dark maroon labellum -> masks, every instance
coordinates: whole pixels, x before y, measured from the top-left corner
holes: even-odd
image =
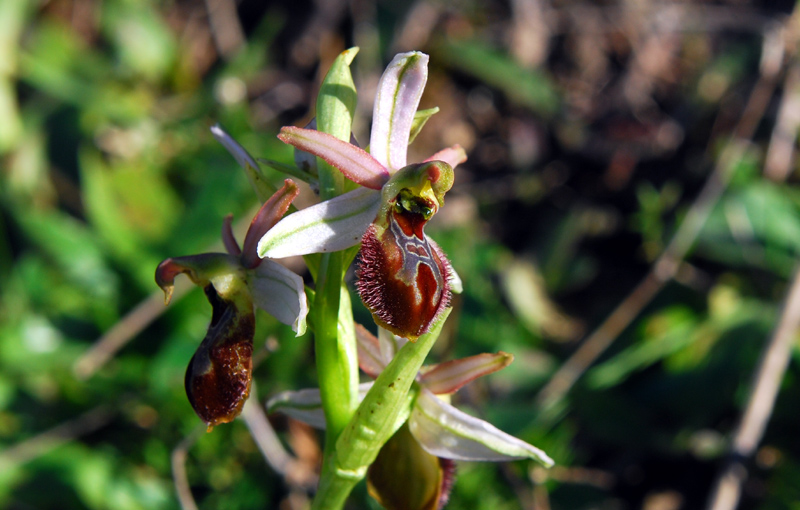
[[[188,398],[197,415],[211,428],[222,423],[228,423],[240,414],[251,388],[253,339],[255,328],[255,319],[252,307],[248,310],[241,310],[232,302],[221,299],[211,284],[204,289],[213,309],[212,320],[205,338],[189,363],[185,378],[185,385]]]
[[[448,280],[450,273],[449,262],[436,244],[429,242],[422,229],[430,216],[429,209],[418,203],[411,207],[404,207],[399,199],[396,205],[387,212],[386,228],[374,224],[369,227],[362,239],[357,286],[359,294],[379,325],[395,334],[414,340],[427,331],[435,319],[449,303],[450,295]],[[417,197],[417,203],[424,199]]]
[[[369,494],[388,510],[440,510],[447,503],[455,474],[455,464],[452,460],[438,458],[425,451],[411,434],[407,422],[393,435],[381,449],[377,457],[367,470],[367,485]]]

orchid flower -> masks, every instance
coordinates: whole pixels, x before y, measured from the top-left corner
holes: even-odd
[[[283,141],[324,160],[362,187],[287,216],[262,237],[258,245],[259,257],[275,258],[341,250],[362,243],[357,289],[378,324],[394,333],[413,340],[427,331],[448,304],[451,286],[459,287],[460,283],[441,249],[423,233],[424,226],[443,204],[445,194],[453,185],[453,167],[466,160],[465,151],[458,145],[440,151],[421,163],[407,165],[407,150],[415,114],[427,79],[428,56],[418,51],[395,56],[381,78],[375,103],[369,153],[356,146],[319,131],[294,127],[284,127],[278,137]]]
[[[264,203],[252,221],[245,238],[244,245],[241,249],[233,236],[230,215],[223,222],[222,240],[227,253],[207,253],[198,255],[169,258],[160,263],[155,274],[156,281],[165,293],[166,304],[170,302],[176,275],[183,273],[204,290],[213,310],[212,319],[205,337],[189,363],[185,378],[186,393],[194,410],[210,429],[217,424],[230,422],[240,413],[250,391],[253,341],[255,329],[255,305],[263,309],[280,321],[291,326],[298,336],[305,334],[308,309],[302,278],[274,261],[260,259],[256,253],[257,240],[283,216],[298,193],[297,185],[287,179],[283,187]]]
[[[453,474],[452,460],[473,461],[505,461],[531,458],[549,468],[554,461],[543,451],[521,440],[503,432],[486,422],[460,411],[448,403],[450,395],[472,380],[505,368],[514,360],[512,355],[501,351],[495,354],[482,354],[425,367],[418,373],[415,391],[417,395],[408,420],[385,445],[367,472],[368,487],[371,494],[386,508],[440,509],[446,501]],[[359,324],[356,328],[359,364],[364,373],[375,379],[407,340],[381,328],[378,339]],[[315,389],[279,393],[267,402],[268,411],[278,411],[319,428],[324,428],[325,424],[319,391]],[[364,396],[373,383],[360,385],[360,396]]]

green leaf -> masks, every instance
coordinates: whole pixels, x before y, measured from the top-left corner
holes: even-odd
[[[149,81],[160,81],[170,71],[176,61],[177,44],[168,25],[148,2],[110,2],[104,7],[103,30],[115,47],[121,63],[132,71],[144,77]]]
[[[550,117],[558,111],[560,99],[550,78],[539,70],[523,68],[509,56],[490,47],[485,42],[474,40],[448,41],[437,47],[439,53],[438,59],[454,68],[472,75],[489,85],[498,88],[512,101],[528,108],[537,113]]]
[[[434,107],[423,110],[418,110],[415,114],[412,122],[409,140],[409,144],[412,143],[428,121],[432,116],[440,111],[439,107]]]

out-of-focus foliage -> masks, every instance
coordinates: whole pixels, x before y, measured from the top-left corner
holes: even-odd
[[[773,328],[800,250],[800,198],[794,153],[798,124],[782,112],[797,93],[797,23],[791,2],[765,8],[754,2],[676,3],[664,1],[585,3],[546,1],[418,2],[407,9],[394,2],[342,2],[3,0],[0,8],[0,508],[178,509],[170,452],[200,425],[183,392],[184,369],[206,330],[211,308],[197,289],[163,308],[152,276],[157,263],[165,257],[216,250],[223,217],[232,212],[243,231],[257,203],[245,177],[207,129],[217,121],[256,156],[291,164],[292,152],[274,138],[280,125],[305,125],[320,75],[339,51],[354,44],[362,48],[354,67],[360,92],[356,135],[364,146],[371,90],[388,56],[414,48],[431,54],[431,77],[421,107],[440,107],[409,150],[420,155],[459,142],[470,154],[430,232],[451,259],[466,288],[433,355],[442,360],[500,349],[515,354],[515,364],[455,395],[459,405],[549,452],[558,466],[547,472],[520,462],[497,466],[462,464],[448,509],[701,508],[740,414],[759,354]],[[675,234],[732,135],[757,81],[773,79],[760,122],[736,161],[731,183],[713,207],[679,272],[580,379],[555,411],[543,414],[534,400],[540,390],[579,344],[639,282]],[[301,508],[307,496],[269,469],[244,423],[239,421],[199,436],[186,460],[187,477],[199,508]],[[796,350],[765,436],[753,461],[741,508],[786,508],[800,499],[800,471],[798,358]],[[313,349],[307,337],[298,338],[265,314],[258,317],[255,380],[262,399],[278,391],[314,386]],[[275,417],[273,424],[293,452],[313,465],[318,458],[316,436],[294,423]],[[97,341],[144,302],[117,332],[121,349]],[[375,508],[362,486],[352,498],[351,508]],[[366,310],[356,310],[357,320],[371,326]],[[301,204],[315,199],[306,189]]]

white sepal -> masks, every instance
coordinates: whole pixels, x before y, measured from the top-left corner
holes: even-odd
[[[248,284],[253,300],[257,306],[270,314],[283,323],[291,326],[297,337],[303,335],[306,330],[306,317],[309,311],[303,281],[301,277],[278,263],[270,260],[265,260],[260,263],[255,270],[248,272]]]
[[[409,420],[410,431],[425,450],[435,456],[454,460],[477,461],[502,461],[531,458],[548,467],[555,462],[541,450],[523,441],[501,431],[487,422],[468,415],[445,403],[423,387],[420,392]]]
[[[380,192],[364,188],[360,188],[286,216],[264,235],[259,242],[257,250],[259,256],[263,258],[281,258],[312,253],[338,251],[356,245],[360,240],[367,228],[374,220],[379,210],[381,197]]]
[[[326,425],[319,389],[314,388],[295,391],[287,391],[279,393],[268,400],[266,407],[269,413],[276,412],[280,412],[290,417],[303,422],[317,429],[325,429]]]
[[[315,428],[322,429],[326,428],[324,413],[321,402],[321,398],[319,389],[314,388],[295,391],[286,391],[278,394],[269,399],[266,405],[268,413],[278,412],[303,422]],[[361,383],[358,388],[359,396],[359,402],[363,399],[373,384],[373,382]]]

